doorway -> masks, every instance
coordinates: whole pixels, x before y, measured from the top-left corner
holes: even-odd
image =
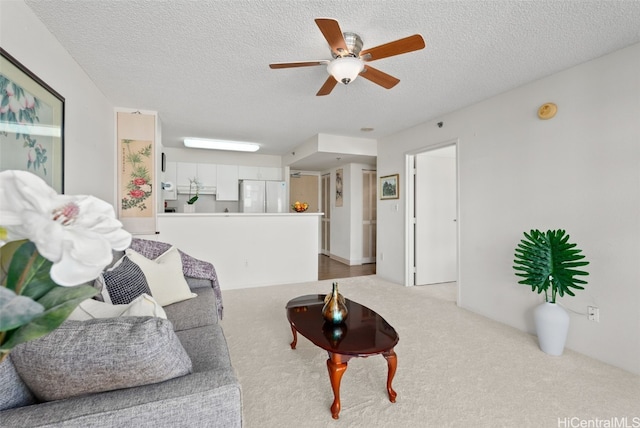
[[[305,202],[309,204],[307,211],[310,212],[319,212],[318,201],[318,181],[319,177],[316,175],[306,175],[297,173],[295,174],[291,174],[290,183],[290,201],[292,205],[295,201]],[[290,207],[289,212],[294,212]]]
[[[428,150],[424,150],[407,155],[408,182],[407,189],[407,237],[407,273],[404,285],[430,285],[457,282],[458,276],[458,258],[457,159],[456,142],[449,142]]]
[[[321,178],[321,207],[323,214],[321,221],[321,254],[329,256],[331,248],[330,249],[331,216],[331,208],[330,203],[331,199],[330,174],[324,174]]]
[[[363,170],[363,186],[362,190],[363,204],[362,210],[363,214],[362,224],[363,228],[362,263],[376,263],[376,254],[377,208],[377,186],[376,179],[377,175],[375,170]]]

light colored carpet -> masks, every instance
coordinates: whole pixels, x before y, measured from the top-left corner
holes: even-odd
[[[248,428],[282,427],[518,427],[632,426],[640,428],[640,377],[568,350],[560,357],[548,356],[540,351],[535,337],[457,307],[455,303],[455,286],[450,284],[408,288],[382,280],[373,275],[338,280],[343,295],[378,312],[395,328],[401,338],[397,347],[398,367],[393,386],[399,396],[395,404],[389,402],[386,390],[387,364],[382,356],[352,359],[342,379],[340,420],[333,420],[329,409],[333,399],[326,364],[327,354],[300,335],[296,351],[289,348],[292,337],[285,310],[286,301],[303,294],[324,294],[330,292],[332,280],[309,283],[224,291],[225,318],[222,323],[229,344],[232,362],[242,385],[244,426]],[[628,425],[613,425],[618,420]]]

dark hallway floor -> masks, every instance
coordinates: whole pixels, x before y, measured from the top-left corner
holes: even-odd
[[[334,260],[327,256],[323,255],[319,255],[318,264],[318,279],[320,280],[368,275],[372,275],[376,273],[376,263],[350,266]]]

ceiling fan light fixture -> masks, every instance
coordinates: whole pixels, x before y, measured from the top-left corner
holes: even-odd
[[[336,80],[346,85],[356,79],[358,75],[364,68],[364,62],[358,58],[350,57],[342,57],[335,59],[328,64],[327,69],[328,73],[333,76]]]
[[[226,140],[192,138],[185,138],[184,143],[185,147],[218,150],[249,152],[254,152],[260,149],[260,145],[256,143],[242,142]]]

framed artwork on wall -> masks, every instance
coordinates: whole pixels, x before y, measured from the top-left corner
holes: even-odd
[[[380,187],[379,192],[381,200],[388,199],[399,199],[399,174],[391,175],[380,177]]]
[[[156,153],[156,114],[144,114],[138,111],[116,111],[117,162],[118,198],[120,202],[118,210],[118,217],[126,229],[133,234],[155,234],[156,229],[157,191],[161,193]]]
[[[64,98],[3,49],[0,47],[0,90],[1,94],[0,115],[0,171],[9,170],[23,170],[31,172],[38,176],[59,193],[64,192]]]
[[[338,207],[342,207],[343,205],[343,169],[341,168],[336,170],[336,180],[335,184],[336,188],[336,197],[335,206]]]

